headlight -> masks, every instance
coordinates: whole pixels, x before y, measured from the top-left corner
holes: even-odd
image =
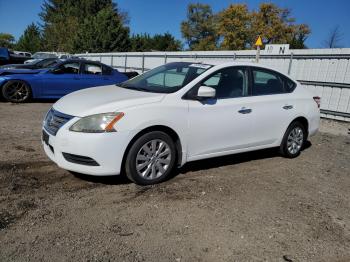
[[[85,117],[84,117],[71,126],[69,130],[75,132],[94,133],[113,132],[117,131],[114,128],[114,124],[118,122],[124,115],[125,114],[121,112],[118,112],[114,113],[108,113],[92,115]]]

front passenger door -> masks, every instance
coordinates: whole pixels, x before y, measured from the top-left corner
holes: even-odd
[[[201,85],[209,86],[216,89],[216,97],[199,101],[197,100],[189,100],[188,139],[188,152],[189,160],[194,160],[212,156],[216,156],[225,154],[249,147],[252,141],[251,129],[253,125],[252,111],[249,107],[249,97],[246,97],[248,88],[248,70],[244,67],[228,67],[220,70],[208,77],[195,87],[189,92],[195,92]]]
[[[68,63],[63,63],[57,66],[57,67],[46,73],[42,77],[42,84],[43,92],[44,96],[49,97],[60,97],[66,94],[70,93],[79,89],[80,83],[80,74],[79,76],[80,68],[80,62],[66,62]]]

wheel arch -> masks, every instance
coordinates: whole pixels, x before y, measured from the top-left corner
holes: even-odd
[[[125,162],[129,151],[134,142],[140,137],[145,134],[154,131],[159,131],[163,132],[167,134],[171,137],[174,142],[176,149],[176,163],[178,166],[181,165],[182,159],[182,146],[180,138],[176,131],[169,127],[164,125],[154,125],[143,129],[136,134],[129,142],[123,155],[122,164],[122,170],[124,171]]]
[[[285,130],[285,132],[286,132],[291,124],[295,122],[299,122],[304,126],[306,133],[306,135],[305,140],[306,140],[309,134],[309,122],[306,117],[302,116],[297,116],[299,117],[295,117],[289,124]]]

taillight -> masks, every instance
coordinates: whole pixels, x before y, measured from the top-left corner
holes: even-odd
[[[318,96],[317,96],[313,97],[313,98],[316,103],[318,107],[319,108],[320,108],[321,100],[322,99]]]

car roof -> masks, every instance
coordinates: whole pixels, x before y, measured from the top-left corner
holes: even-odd
[[[214,67],[213,68],[217,69],[234,66],[242,66],[257,67],[270,70],[275,71],[285,76],[287,76],[287,75],[278,69],[273,67],[268,66],[260,63],[255,62],[243,61],[233,61],[229,62],[215,61],[194,61],[191,63],[196,64],[200,64],[211,65]]]
[[[88,60],[81,58],[70,58],[68,59],[67,59],[61,62],[64,63],[69,62],[73,62],[82,63],[80,62],[88,63],[92,63],[106,66],[111,67],[107,65],[100,62],[101,61]]]

